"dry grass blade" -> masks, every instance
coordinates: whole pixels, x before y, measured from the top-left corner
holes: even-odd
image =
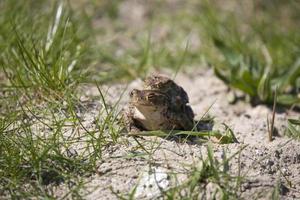
[[[277,88],[276,86],[274,93],[274,97],[273,108],[272,112],[271,125],[269,124],[269,119],[267,119],[268,131],[269,135],[268,133],[268,136],[270,142],[273,140],[274,130],[275,117],[276,113],[277,96]],[[270,127],[268,126],[270,125]]]

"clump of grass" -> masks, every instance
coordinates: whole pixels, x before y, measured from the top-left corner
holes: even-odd
[[[78,17],[64,0],[59,3],[33,0],[22,2],[16,0],[0,2],[1,11],[0,20],[1,29],[0,34],[0,63],[1,67],[0,78],[4,74],[4,79],[0,79],[0,114],[0,195],[9,198],[56,198],[54,185],[66,185],[65,197],[80,198],[80,190],[84,185],[84,176],[88,176],[95,171],[96,162],[102,158],[102,151],[107,145],[118,142],[120,128],[117,117],[116,105],[112,107],[107,106],[104,95],[100,92],[99,98],[101,103],[97,116],[94,116],[94,126],[87,128],[84,123],[84,119],[79,110],[85,105],[77,98],[76,87],[86,76],[86,68],[81,66],[89,65],[92,56],[88,48],[89,41],[87,36],[89,27],[83,15],[78,22]]]
[[[238,194],[240,187],[242,179],[239,174],[235,175],[231,175],[229,171],[229,163],[232,158],[241,152],[243,148],[231,157],[226,156],[225,151],[221,162],[214,157],[212,146],[208,144],[207,151],[207,158],[196,165],[192,166],[188,174],[188,178],[186,182],[170,189],[164,192],[164,196],[169,199],[179,199],[183,198],[187,199],[210,198],[227,199],[238,198]],[[207,188],[210,187],[210,190]],[[207,192],[210,191],[210,193]]]
[[[88,176],[95,172],[96,168],[97,162],[102,159],[102,152],[108,145],[119,142],[121,127],[118,125],[117,114],[115,106],[111,108],[102,106],[94,117],[94,126],[90,127],[91,121],[88,129],[84,122],[84,116],[79,114],[83,114],[88,112],[79,101],[69,98],[64,105],[54,102],[47,104],[48,109],[41,109],[28,104],[22,105],[20,111],[11,112],[0,118],[0,180],[0,195],[15,198],[25,197],[30,198],[35,197],[44,198],[48,197],[55,198],[55,185],[60,185],[64,184],[66,187],[65,193],[70,196],[75,195],[80,197],[79,191],[84,185],[84,177]],[[104,98],[101,99],[102,105],[106,104]],[[80,106],[82,111],[78,111]]]
[[[207,157],[202,159],[198,162],[185,167],[186,171],[182,172],[177,172],[170,171],[168,176],[170,181],[173,185],[169,188],[165,190],[160,187],[160,197],[167,199],[231,199],[235,199],[239,198],[240,191],[242,182],[244,178],[241,174],[240,168],[234,176],[229,170],[230,162],[233,158],[240,155],[241,151],[247,147],[247,145],[242,147],[239,151],[228,157],[225,151],[223,151],[222,159],[221,161],[214,156],[213,149],[211,143],[208,143],[207,150]],[[139,198],[136,195],[136,191],[139,183],[135,185],[129,193],[125,195],[121,195],[116,192],[112,189],[112,191],[118,198],[123,199],[132,199]],[[177,176],[181,173],[188,176],[185,181],[179,181]]]
[[[277,103],[283,105],[291,105],[295,104],[299,105],[300,99],[298,95],[299,91],[300,61],[300,49],[298,45],[300,42],[300,37],[297,30],[292,28],[282,30],[282,26],[272,22],[273,18],[262,18],[258,20],[253,17],[248,21],[242,20],[232,13],[225,14],[209,3],[204,8],[201,20],[201,27],[205,30],[207,38],[212,42],[212,44],[216,49],[207,51],[207,59],[213,64],[216,75],[232,88],[238,89],[250,96],[252,103],[264,103],[271,104],[275,98],[273,94],[277,86]],[[272,11],[269,12],[272,17]]]
[[[12,0],[14,1],[4,1],[3,6],[4,13],[0,16],[3,27],[1,33],[3,45],[0,56],[1,66],[6,76],[9,80],[7,87],[17,88],[25,94],[33,92],[41,96],[45,95],[47,99],[51,95],[57,98],[63,96],[69,89],[74,90],[85,73],[85,69],[80,66],[88,63],[85,35],[81,30],[79,23],[67,4],[63,1],[57,4],[38,3],[34,1],[21,2]],[[50,6],[54,9],[46,9],[45,6]],[[32,12],[37,12],[33,16]],[[33,6],[32,11],[30,6]]]

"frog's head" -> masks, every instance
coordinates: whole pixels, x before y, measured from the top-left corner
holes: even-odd
[[[159,108],[164,108],[168,106],[169,105],[167,105],[169,101],[168,96],[163,93],[157,91],[149,90],[139,90],[135,89],[130,92],[130,100],[131,104],[138,108],[148,107]]]

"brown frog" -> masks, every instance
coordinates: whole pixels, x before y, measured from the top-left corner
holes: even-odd
[[[174,129],[179,130],[192,130],[194,125],[193,118],[190,113],[186,113],[185,110],[181,110],[179,107],[175,109],[173,103],[171,99],[174,98],[164,91],[165,90],[160,91],[160,89],[152,90],[141,90],[133,89],[130,94],[130,101],[128,109],[125,112],[125,120],[128,132],[129,131],[158,130],[170,130]]]

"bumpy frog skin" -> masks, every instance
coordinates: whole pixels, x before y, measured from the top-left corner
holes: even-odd
[[[185,90],[180,86],[176,84],[173,80],[165,76],[159,75],[155,74],[157,75],[152,75],[146,78],[144,84],[144,88],[150,90],[154,90],[162,92],[166,94],[170,97],[170,101],[171,101],[169,105],[171,109],[172,110],[178,113],[180,112],[184,112],[190,120],[193,120],[194,116],[194,114],[192,108],[188,105],[187,104],[189,103],[189,99],[187,94]]]
[[[175,104],[172,106],[180,106],[189,103],[189,99],[187,94],[183,88],[178,85],[171,79],[165,76],[159,75],[151,75],[145,79],[144,88],[150,90],[155,90],[166,93],[167,94],[171,97],[172,97],[172,104]]]
[[[155,75],[150,77],[145,80],[144,90],[139,90],[135,89],[131,91],[130,96],[130,100],[128,109],[124,113],[125,117],[125,121],[128,131],[159,130],[170,130],[174,129],[179,130],[191,130],[194,125],[193,117],[194,119],[194,114],[190,106],[186,105],[188,102],[188,97],[186,92],[172,80],[163,76]]]

